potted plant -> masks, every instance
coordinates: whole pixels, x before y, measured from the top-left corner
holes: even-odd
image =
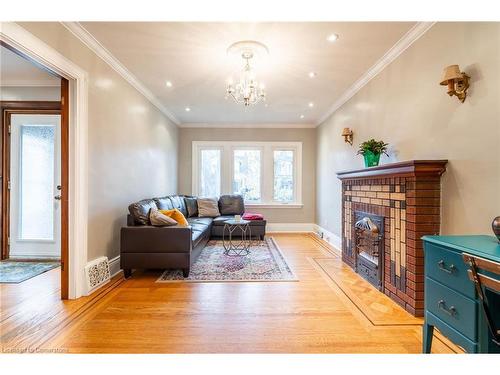
[[[370,167],[377,166],[379,163],[380,155],[383,153],[388,156],[387,151],[386,153],[388,144],[383,141],[376,141],[373,139],[364,142],[360,144],[357,154],[360,154],[364,156],[365,167]]]

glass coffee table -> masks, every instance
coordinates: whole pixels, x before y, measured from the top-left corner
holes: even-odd
[[[252,240],[251,239],[251,232],[250,221],[246,220],[240,220],[238,221],[231,219],[224,222],[223,235],[223,240],[224,254],[230,256],[245,256],[249,254]]]

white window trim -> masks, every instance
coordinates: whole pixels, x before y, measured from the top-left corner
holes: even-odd
[[[261,202],[245,203],[247,207],[270,208],[302,208],[302,142],[275,142],[267,141],[263,142],[223,141],[192,141],[192,184],[191,195],[199,196],[200,186],[200,160],[201,150],[206,149],[221,149],[221,194],[232,194],[232,183],[234,168],[234,160],[233,153],[235,149],[257,149],[261,150]],[[274,150],[292,150],[295,152],[294,169],[294,202],[284,202],[274,201]]]

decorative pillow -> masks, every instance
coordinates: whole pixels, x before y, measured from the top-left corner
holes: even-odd
[[[197,200],[198,212],[198,216],[201,217],[216,217],[221,216],[219,211],[218,204],[218,199],[216,198],[198,198]]]
[[[184,226],[189,226],[189,225],[184,215],[177,209],[173,209],[171,210],[159,210],[161,213],[171,218],[176,221],[179,225]]]
[[[130,213],[134,220],[135,224],[140,225],[150,225],[149,218],[149,213],[152,208],[158,209],[153,199],[145,199],[138,202],[131,204],[128,208]]]
[[[158,210],[154,208],[150,209],[149,218],[151,225],[156,226],[162,227],[163,226],[173,226],[178,224],[177,221],[170,217],[164,214]]]
[[[194,217],[198,216],[198,211],[197,198],[193,197],[184,197],[185,203],[187,209],[188,217]]]
[[[242,215],[245,211],[243,196],[235,194],[233,195],[224,195],[220,196],[219,201],[219,210],[222,215]]]
[[[242,217],[242,219],[246,220],[255,221],[260,220],[264,220],[264,218],[262,214],[256,213],[245,212]]]

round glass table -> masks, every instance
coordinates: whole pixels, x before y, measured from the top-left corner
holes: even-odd
[[[240,220],[238,221],[231,219],[224,222],[223,235],[223,240],[224,254],[230,256],[244,256],[249,254],[251,245],[251,232],[250,221],[246,220]]]

